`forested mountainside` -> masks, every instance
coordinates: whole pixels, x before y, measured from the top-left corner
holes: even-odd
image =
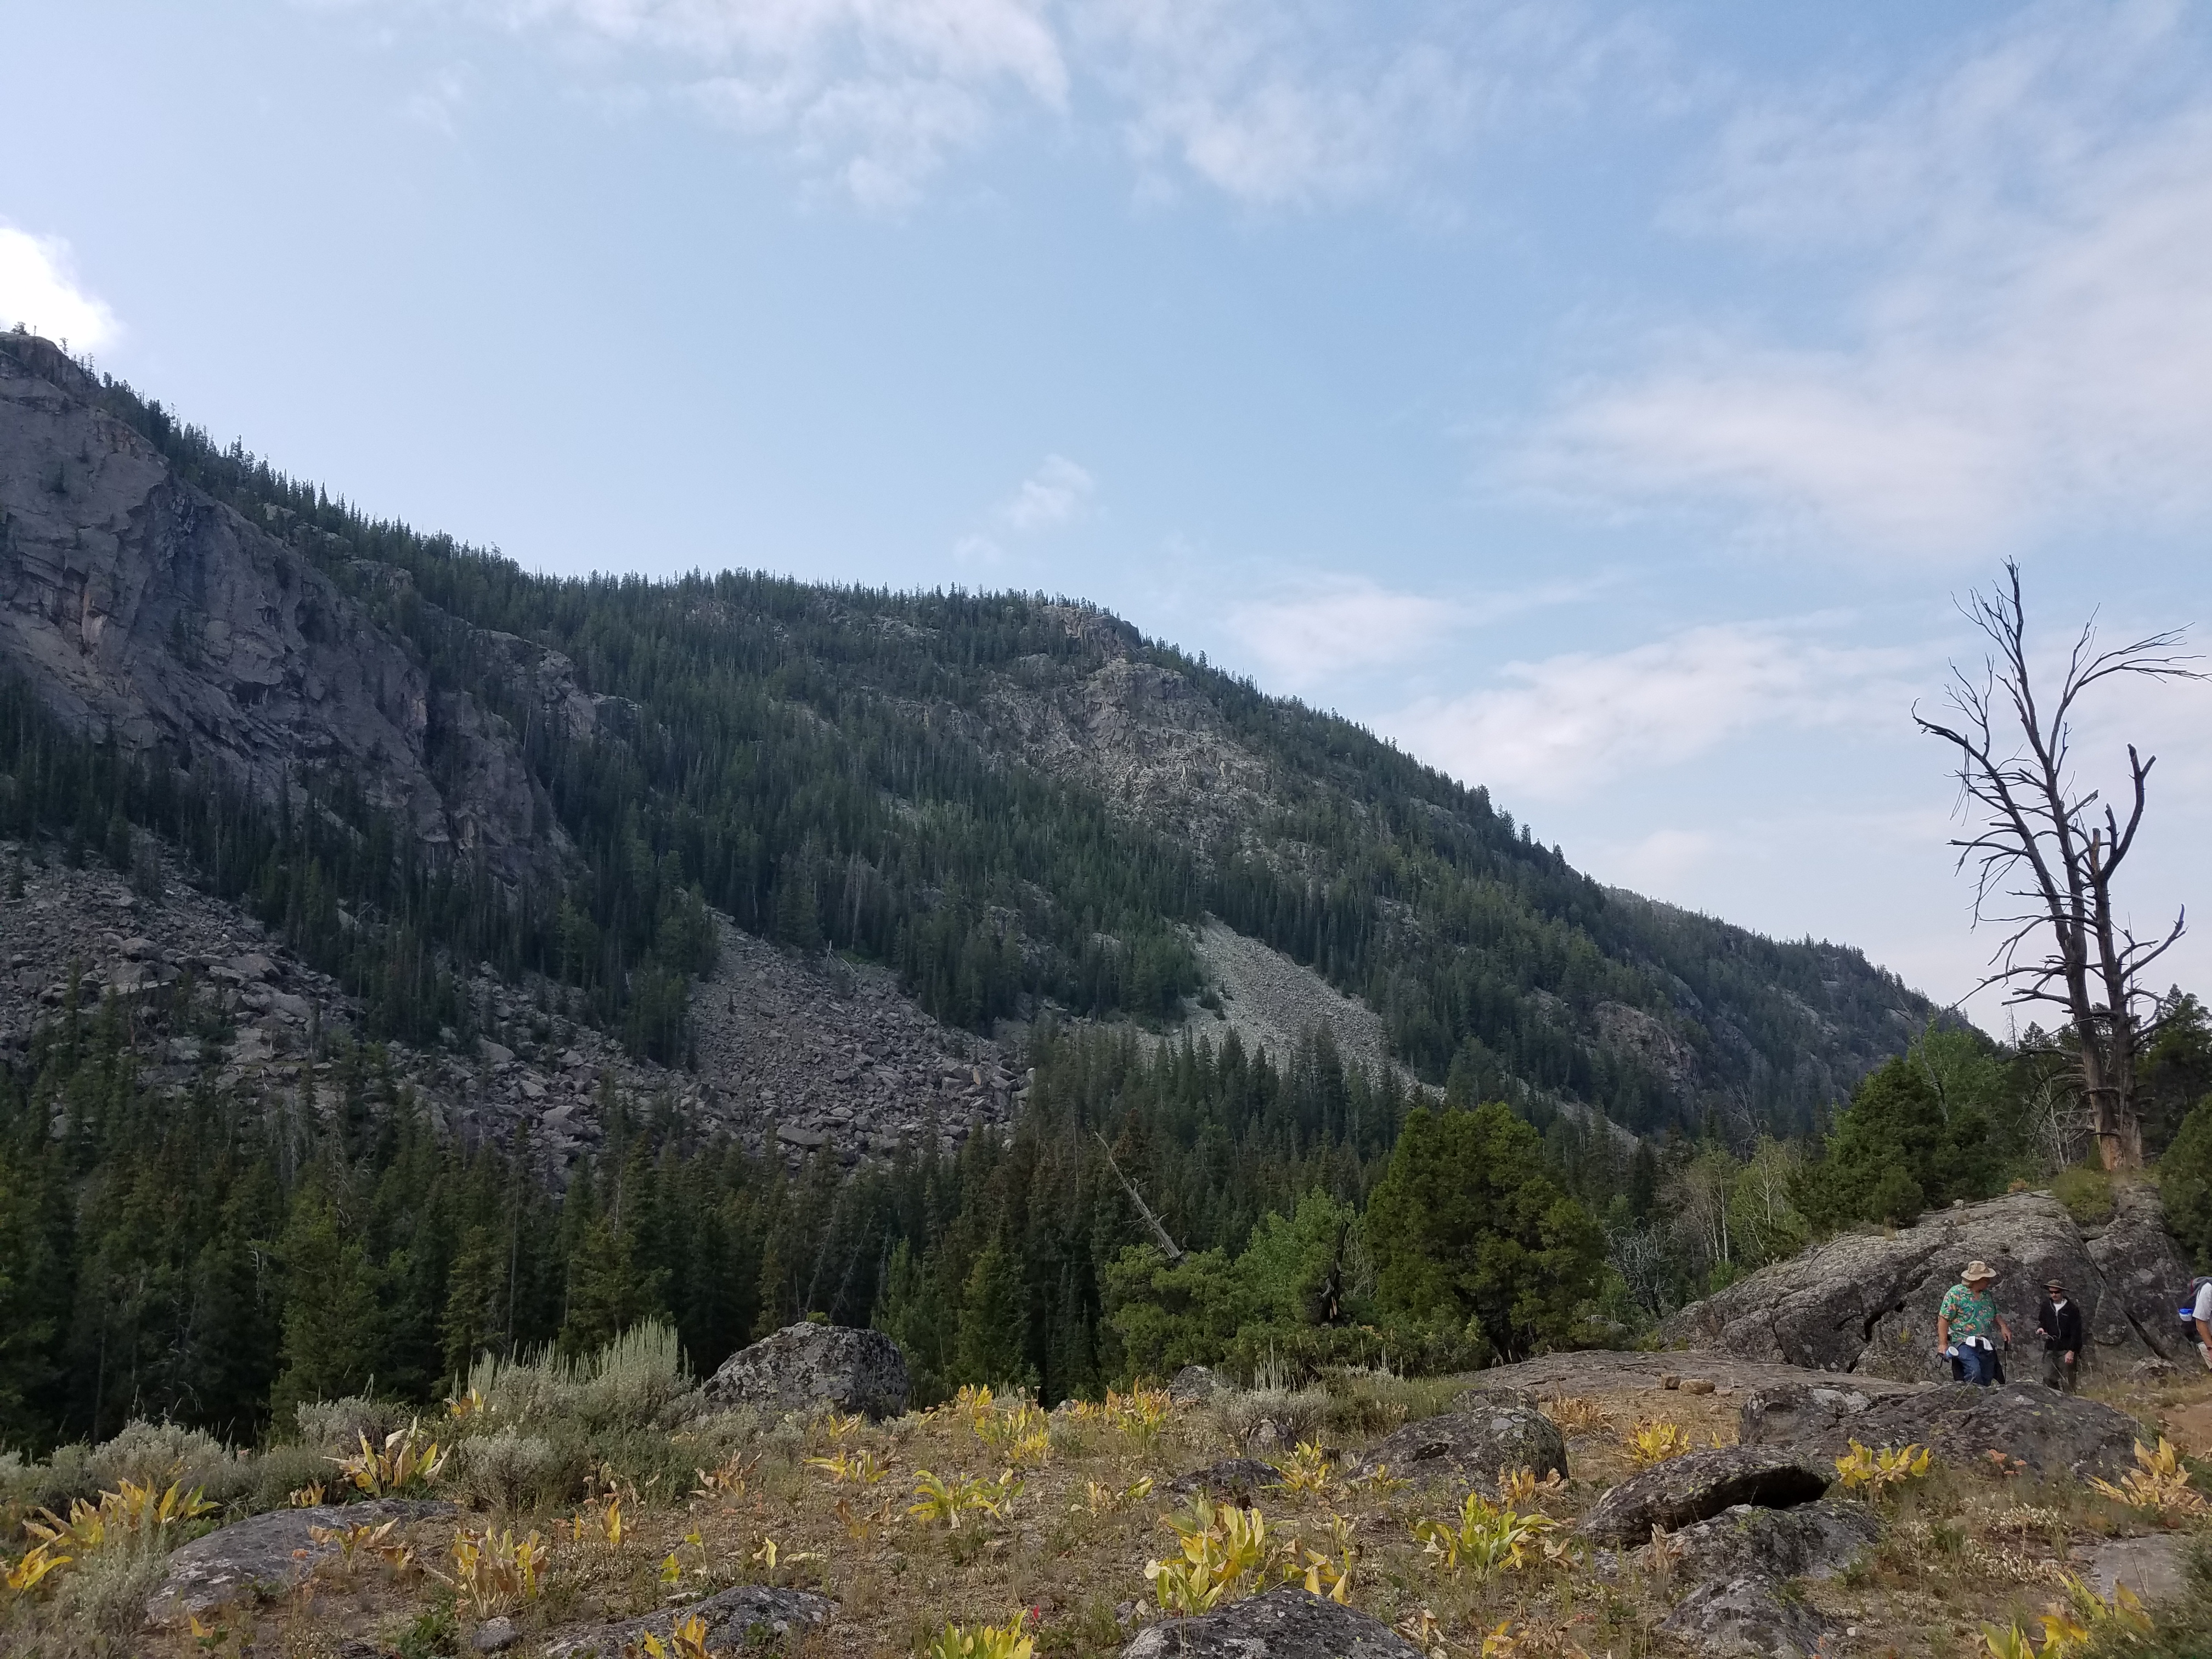
[[[106,843],[135,822],[176,838],[213,886],[238,895],[365,996],[372,1030],[429,1042],[471,1027],[459,963],[566,983],[639,1054],[680,1063],[690,1042],[684,983],[712,957],[714,908],[751,932],[890,964],[933,1016],[979,1030],[1045,1009],[1174,1020],[1204,993],[1192,931],[1209,913],[1318,971],[1377,1010],[1395,1056],[1431,1082],[1457,1067],[1473,1093],[1587,1101],[1628,1126],[1803,1124],[1930,1017],[1930,1006],[1848,947],[1781,942],[1599,886],[1492,802],[1354,726],[1209,667],[1089,606],[1024,594],[890,593],[747,575],[562,580],[362,512],[207,436],[33,336],[0,336],[0,661],[23,688],[0,723],[0,767],[15,826]]]

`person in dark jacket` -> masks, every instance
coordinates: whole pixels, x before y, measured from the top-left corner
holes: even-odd
[[[2062,1281],[2053,1279],[2046,1284],[2046,1295],[2039,1306],[2036,1316],[2037,1332],[2045,1340],[2043,1382],[2048,1386],[2061,1392],[2074,1393],[2078,1381],[2079,1360],[2082,1342],[2082,1320],[2080,1307],[2068,1297]]]

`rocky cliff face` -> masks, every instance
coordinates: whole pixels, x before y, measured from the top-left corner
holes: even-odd
[[[154,445],[93,404],[89,378],[59,350],[30,336],[0,336],[0,671],[22,676],[42,702],[72,729],[112,739],[179,769],[205,769],[266,799],[321,774],[344,774],[372,806],[391,813],[433,848],[481,853],[505,875],[561,857],[565,850],[532,784],[508,723],[464,694],[436,691],[422,665],[274,522],[257,525],[179,478]],[[519,691],[577,736],[588,736],[595,708],[556,655],[517,641],[500,642]],[[404,574],[365,565],[348,573],[368,590],[405,582]]]

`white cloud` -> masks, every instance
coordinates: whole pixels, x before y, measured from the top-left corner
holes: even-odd
[[[1084,467],[1058,454],[1053,454],[994,510],[993,520],[1009,532],[1018,534],[1032,534],[1064,526],[1080,514],[1096,492],[1096,481]]]
[[[576,67],[610,67],[652,95],[671,95],[748,138],[780,149],[812,179],[832,183],[866,208],[908,207],[950,161],[1032,116],[1115,132],[1153,186],[1191,180],[1245,204],[1273,208],[1340,204],[1422,190],[1425,177],[1464,164],[1471,143],[1519,117],[1578,102],[1603,76],[1646,98],[1664,97],[1663,52],[1635,21],[1590,25],[1577,7],[1532,8],[1506,1],[1424,0],[1382,9],[1352,0],[414,0],[550,36]]]
[[[1291,595],[1250,601],[1232,606],[1227,618],[1231,629],[1278,682],[1294,690],[1304,690],[1343,672],[1407,662],[1427,651],[1447,630],[1463,619],[1461,609],[1449,600],[1387,589],[1368,580],[1338,578],[1316,584]]]
[[[1057,453],[1048,455],[1037,469],[984,515],[984,523],[957,538],[953,550],[957,561],[968,565],[995,565],[1007,557],[1006,541],[1037,537],[1065,526],[1082,516],[1097,492],[1096,479],[1085,468]]]
[[[1543,487],[1595,498],[1733,502],[1827,537],[1909,556],[1981,556],[2087,516],[2119,513],[2171,523],[2212,506],[2212,84],[2172,4],[2051,9],[1905,91],[1869,101],[1833,91],[1745,113],[1727,136],[1711,177],[1674,207],[1675,224],[1863,270],[1841,338],[1796,343],[1712,326],[1674,328],[1652,340],[1642,370],[1588,380],[1571,392],[1519,461],[1518,477]]]
[[[1383,9],[1354,0],[1090,0],[1075,9],[1073,33],[1085,49],[1084,62],[1124,105],[1126,137],[1133,154],[1158,178],[1180,171],[1234,199],[1261,207],[1337,204],[1421,188],[1425,175],[1465,161],[1474,143],[1516,118],[1579,102],[1601,77],[1626,64],[1648,90],[1666,81],[1662,49],[1637,22],[1592,26],[1576,8],[1423,3]]]
[[[779,142],[807,173],[833,180],[864,208],[893,210],[910,204],[951,155],[979,143],[1008,107],[1062,109],[1068,92],[1068,70],[1043,0],[511,0],[494,9],[512,25],[549,27],[584,45],[676,59],[679,93],[713,119],[750,137]]]
[[[110,307],[82,286],[74,272],[68,243],[59,237],[38,235],[0,223],[0,326],[22,325],[82,353],[103,349],[120,338],[123,328]]]
[[[1423,699],[1379,724],[1413,752],[1470,783],[1486,785],[1510,797],[1573,799],[1609,779],[1688,761],[1749,728],[1778,723],[1806,727],[1834,727],[1867,719],[1869,708],[1891,723],[1912,693],[1895,678],[1917,658],[1904,650],[1826,646],[1802,624],[1707,625],[1613,654],[1571,653],[1503,668],[1503,684],[1451,699]]]

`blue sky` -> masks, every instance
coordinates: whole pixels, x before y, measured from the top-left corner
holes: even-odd
[[[1343,711],[1496,796],[1594,874],[1777,933],[1850,939],[1942,1000],[1965,995],[1987,950],[1943,848],[1955,790],[1907,712],[1970,643],[1950,599],[2019,557],[2048,638],[2100,607],[2108,635],[2207,620],[2212,567],[2212,13],[2179,4],[1516,6],[1395,0],[262,0],[0,2],[11,82],[0,110],[0,319],[28,319],[209,427],[363,503],[559,571],[746,566],[890,586],[1010,586],[1085,595],[1265,684]],[[2080,734],[2092,775],[2132,736],[2162,757],[2130,899],[2142,924],[2203,902],[2212,786],[2212,687],[2120,694]],[[2176,954],[2175,975],[2212,989],[2212,931]]]

